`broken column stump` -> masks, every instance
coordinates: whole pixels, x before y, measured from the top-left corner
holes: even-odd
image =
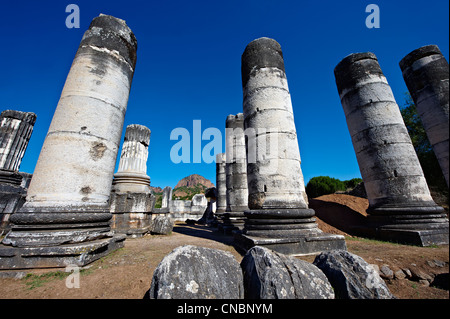
[[[146,174],[147,168],[148,150],[151,132],[148,128],[142,125],[132,124],[127,126],[124,139],[118,170],[113,179],[110,203],[110,210],[112,214],[111,227],[116,233],[120,233],[132,237],[140,237],[149,232],[152,218],[151,214],[155,203],[155,197],[150,187],[150,177]]]

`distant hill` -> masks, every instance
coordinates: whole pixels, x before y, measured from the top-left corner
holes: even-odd
[[[185,177],[178,182],[174,189],[179,188],[184,186],[189,187],[194,187],[200,184],[206,187],[206,188],[215,187],[215,185],[209,180],[200,175],[196,174],[193,174],[186,177]]]
[[[178,198],[184,200],[191,200],[193,195],[198,194],[204,194],[207,188],[215,187],[215,185],[209,180],[200,175],[196,174],[192,174],[180,180],[177,184],[173,190],[173,198]]]
[[[160,187],[155,187],[151,186],[149,187],[153,190],[154,194],[158,194],[162,193],[163,189]]]

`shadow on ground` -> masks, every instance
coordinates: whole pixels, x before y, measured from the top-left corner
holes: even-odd
[[[184,235],[197,237],[216,241],[222,243],[226,245],[233,246],[233,235],[226,235],[219,231],[215,228],[202,225],[195,225],[180,223],[174,224],[173,232],[179,233]]]
[[[316,216],[329,225],[334,227],[350,235],[358,235],[358,229],[359,230],[367,225],[367,217],[359,212],[352,209],[345,205],[333,202],[326,201],[317,199],[310,199],[309,203],[309,207],[315,210]]]

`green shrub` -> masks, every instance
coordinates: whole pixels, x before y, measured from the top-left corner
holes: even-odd
[[[155,208],[161,208],[162,206],[162,193],[156,193],[154,194],[156,198],[155,201],[154,209]]]
[[[332,178],[328,176],[319,176],[311,179],[308,183],[306,187],[306,192],[309,198],[313,198],[318,197],[323,195],[335,193],[337,191],[345,191],[347,187],[346,187],[345,183],[336,178]]]
[[[354,189],[357,185],[363,181],[361,178],[354,178],[349,180],[343,181],[347,190],[350,189]]]

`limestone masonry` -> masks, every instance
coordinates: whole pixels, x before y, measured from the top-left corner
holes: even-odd
[[[301,162],[291,100],[286,77],[282,52],[279,43],[270,38],[260,38],[249,43],[242,56],[242,72],[244,127],[248,136],[246,144],[247,150],[248,209],[245,213],[246,220],[244,230],[235,236],[235,243],[246,251],[255,245],[264,246],[283,253],[296,254],[308,254],[327,249],[346,249],[344,236],[324,234],[318,227],[314,217],[314,210],[309,209],[300,164]]]
[[[11,216],[12,229],[5,237],[0,248],[0,265],[1,269],[14,268],[58,267],[73,264],[81,266],[107,254],[112,250],[123,245],[123,235],[114,235],[109,226],[111,215],[109,211],[109,200],[112,181],[132,79],[136,63],[137,40],[124,21],[107,15],[101,15],[94,19],[82,39],[68,75],[35,169],[27,194],[26,202],[22,208]]]
[[[400,62],[400,67],[402,71],[405,82],[413,99],[425,130],[428,138],[433,148],[440,165],[448,186],[449,184],[449,65],[439,49],[436,45],[428,45],[415,50],[403,58]]]
[[[414,244],[425,245],[448,243],[448,222],[443,208],[436,205],[431,196],[421,167],[399,109],[389,85],[378,63],[376,56],[370,52],[352,54],[344,58],[335,68],[336,83],[359,166],[369,201],[370,227],[375,232],[372,234],[383,239],[401,241]]]
[[[150,141],[151,130],[143,125],[132,124],[127,126],[124,139],[118,170],[114,176],[110,198],[110,210],[112,214],[111,227],[115,232],[125,234],[132,237],[139,237],[151,231],[152,218],[151,214],[155,203],[155,197],[150,187],[150,177],[146,174],[147,170],[148,149]]]

